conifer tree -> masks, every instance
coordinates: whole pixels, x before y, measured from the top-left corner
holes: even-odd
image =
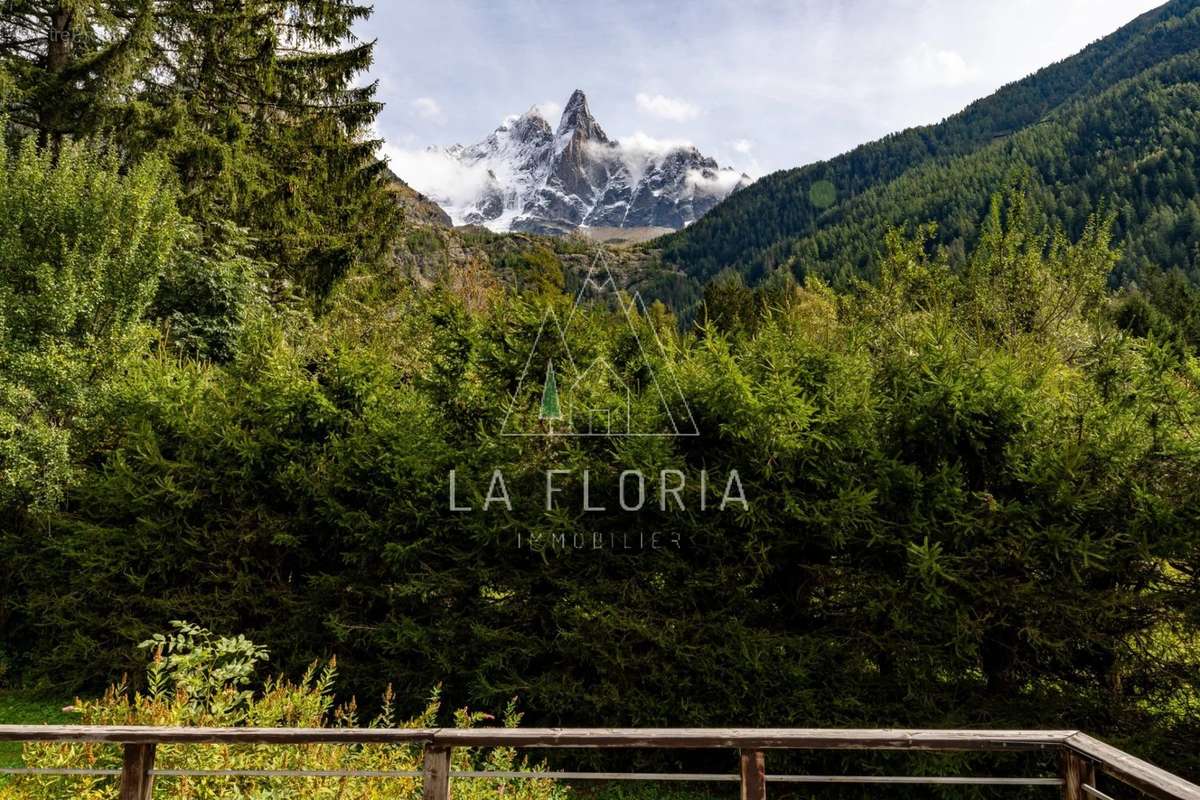
[[[43,141],[60,139],[63,135],[89,132],[101,126],[114,105],[121,103],[141,70],[148,65],[154,12],[150,0],[6,0],[0,4],[0,72],[8,73],[9,89],[1,99],[12,123],[37,132]]]
[[[214,0],[200,5],[186,0],[166,0],[159,5],[158,66],[166,80],[148,85],[126,129],[139,139],[129,145],[136,152],[166,147],[177,167],[184,192],[183,209],[197,219],[227,218],[246,228],[258,241],[259,255],[278,264],[283,274],[321,293],[357,259],[377,256],[385,246],[395,208],[384,186],[384,165],[373,156],[379,143],[367,135],[380,108],[374,84],[355,86],[355,80],[371,63],[374,43],[355,41],[352,26],[369,15],[371,8],[346,0]]]
[[[0,8],[0,67],[15,85],[3,107],[15,124],[37,130],[44,139],[103,131],[135,158],[164,152],[176,167],[182,189],[181,209],[197,221],[215,247],[229,220],[248,231],[260,257],[278,264],[279,273],[320,294],[355,262],[384,252],[396,209],[386,188],[385,167],[375,156],[379,142],[368,135],[380,107],[374,84],[356,85],[357,78],[371,65],[374,43],[356,41],[352,27],[370,14],[370,7],[346,0],[8,0]]]

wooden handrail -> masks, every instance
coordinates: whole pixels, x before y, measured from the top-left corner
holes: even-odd
[[[1075,730],[1012,730],[671,728],[645,729],[478,728],[364,729],[338,728],[204,728],[0,725],[0,741],[101,742],[125,746],[125,755],[121,778],[121,800],[149,800],[155,775],[222,775],[231,771],[154,770],[155,746],[165,744],[411,744],[425,747],[424,800],[448,800],[452,776],[462,779],[488,777],[487,773],[452,773],[449,754],[458,747],[682,749],[728,749],[740,752],[740,776],[645,776],[659,781],[676,777],[741,781],[744,800],[765,800],[768,781],[794,782],[971,783],[1061,785],[1063,800],[1081,800],[1104,795],[1096,789],[1097,775],[1105,775],[1160,800],[1200,800],[1199,786]],[[1046,750],[1059,753],[1061,764],[1059,778],[972,778],[767,775],[765,750],[810,750],[892,750],[969,752]],[[611,779],[610,773],[538,773],[539,777]],[[112,773],[108,771],[19,769],[2,772],[45,774]],[[255,770],[255,774],[279,777],[318,777],[319,772]],[[394,773],[370,773],[377,777],[390,777]]]
[[[737,749],[742,750],[846,749],[960,751],[1007,750],[1033,750],[1059,746],[1077,731],[868,729],[590,729],[547,729],[531,728],[477,729],[440,729],[434,733],[433,743],[469,747],[504,745],[514,747],[565,748]]]
[[[441,729],[284,728],[232,728],[117,726],[0,725],[0,741],[24,741],[101,742],[117,744],[228,744],[241,743],[264,744],[367,744],[401,744],[405,743],[432,744],[434,735]]]
[[[0,726],[0,741],[56,741],[105,742],[118,744],[217,743],[307,744],[412,743],[458,747],[502,746],[524,748],[767,749],[847,749],[955,751],[1034,750],[1060,746],[1079,731],[876,729],[638,728],[571,729],[563,728],[433,728],[411,729],[310,728],[205,728],[122,726]]]
[[[1103,773],[1160,800],[1174,800],[1181,798],[1200,800],[1200,787],[1151,764],[1126,753],[1101,741],[1082,733],[1077,733],[1067,738],[1066,747],[1080,757],[1093,763]]]

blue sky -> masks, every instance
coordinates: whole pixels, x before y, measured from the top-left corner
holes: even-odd
[[[1156,0],[746,0],[641,1],[607,0],[376,0],[376,13],[358,34],[379,40],[374,71],[386,107],[377,125],[397,166],[415,163],[405,157],[430,145],[469,144],[482,139],[507,116],[541,104],[554,125],[560,108],[575,87],[586,91],[593,113],[611,137],[692,142],[707,154],[756,176],[835,155],[856,145],[909,126],[935,122],[1006,83],[1071,54],[1160,3]]]

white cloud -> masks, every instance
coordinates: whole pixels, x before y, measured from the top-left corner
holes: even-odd
[[[904,58],[901,66],[903,74],[911,85],[918,87],[956,87],[973,82],[978,74],[978,70],[967,62],[963,56],[956,51],[935,49],[927,43],[922,43],[918,49]]]
[[[454,210],[470,205],[478,199],[491,181],[486,164],[466,165],[439,148],[421,149],[402,149],[385,145],[383,150],[388,159],[391,170],[413,188],[435,200],[454,216]]]
[[[745,178],[738,170],[727,168],[714,171],[693,169],[688,171],[687,179],[695,192],[710,194],[722,197],[730,193]]]
[[[539,116],[553,127],[557,124],[563,109],[562,105],[553,101],[548,100],[532,105],[528,112]],[[502,118],[500,122],[501,127],[508,127],[525,115],[517,113],[511,113]]]
[[[619,142],[620,146],[623,151],[633,156],[649,158],[657,158],[675,150],[693,148],[693,142],[683,139],[659,139],[648,135],[641,131],[637,131],[631,135],[620,137]]]
[[[430,97],[418,97],[412,101],[411,106],[416,115],[422,119],[428,120],[438,124],[444,124],[446,121],[446,117],[439,103],[434,99]]]
[[[688,150],[695,148],[693,143],[685,139],[662,139],[650,136],[640,130],[630,135],[621,137],[616,148],[606,148],[598,151],[608,156],[622,161],[635,181],[652,165],[660,164],[666,156],[681,149]],[[746,180],[741,171],[730,168],[714,170],[690,169],[685,178],[695,192],[724,197],[741,181]]]
[[[689,149],[694,146],[690,141],[682,139],[661,139],[650,136],[639,130],[631,135],[619,137],[616,147],[592,143],[592,154],[597,157],[621,162],[628,170],[633,181],[638,181],[650,166],[660,163],[665,156],[678,149]]]
[[[639,110],[657,117],[677,122],[681,122],[693,119],[699,115],[700,109],[696,106],[683,99],[668,97],[661,94],[649,95],[645,93],[638,93],[635,98],[636,105]]]
[[[534,110],[544,119],[551,123],[552,125],[556,124],[563,110],[563,106],[559,103],[548,100],[534,106]]]
[[[734,168],[740,173],[745,173],[753,180],[763,174],[763,169],[755,153],[757,142],[744,138],[738,138],[726,143],[726,147],[713,154],[721,164]]]

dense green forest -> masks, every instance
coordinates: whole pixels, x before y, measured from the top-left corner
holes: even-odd
[[[1193,283],[1200,280],[1200,213],[1196,159],[1200,109],[1200,5],[1194,0],[1172,0],[1077,54],[1002,89],[939,124],[906,130],[824,162],[772,174],[733,196],[695,224],[661,242],[664,261],[703,281],[729,269],[752,285],[778,269],[821,276],[843,286],[854,276],[871,276],[877,272],[881,236],[891,226],[927,221],[938,222],[937,240],[950,248],[958,264],[977,241],[989,198],[1017,176],[1027,176],[1040,212],[1077,236],[1093,211],[1106,207],[1117,213],[1116,235],[1124,250],[1113,277],[1115,283],[1144,280],[1162,271],[1181,270]]]
[[[146,641],[178,619],[249,637],[270,651],[273,670],[299,676],[312,660],[338,656],[339,690],[419,718],[439,684],[445,704],[500,713],[517,697],[530,722],[579,725],[960,726],[1083,728],[1192,776],[1200,775],[1200,307],[1187,275],[1194,267],[1198,56],[1190,52],[1200,15],[1175,2],[1085,53],[967,111],[941,152],[911,131],[837,162],[856,175],[877,155],[886,181],[859,187],[815,221],[782,202],[751,226],[744,215],[771,192],[802,210],[814,174],[846,190],[830,164],[760,182],[666,245],[668,259],[704,251],[706,283],[649,265],[647,251],[448,228],[374,159],[372,86],[354,88],[372,50],[348,34],[367,9],[342,0],[217,2],[209,15],[185,3],[73,3],[15,2],[0,12],[6,23],[73,30],[65,54],[0,44],[5,143],[0,156],[0,684],[91,693],[122,674],[146,676]],[[501,435],[547,318],[571,320],[561,339],[579,363],[606,363],[616,379],[591,390],[648,426],[690,415],[700,436],[550,438],[539,415],[515,415],[518,436]],[[663,303],[572,306],[583,271],[607,263],[626,285],[702,301],[690,326]],[[626,511],[623,472],[643,476],[645,501]],[[548,471],[559,471],[559,503],[546,506]],[[716,231],[771,237],[738,244]],[[735,475],[745,502],[724,503]],[[1139,291],[1112,283],[1135,269]],[[670,374],[679,398],[653,389]]]
[[[234,250],[270,261],[281,279],[320,292],[359,259],[379,254],[387,241],[394,208],[384,191],[383,166],[372,158],[378,143],[365,135],[380,109],[374,85],[356,86],[353,79],[371,63],[372,44],[351,41],[351,25],[370,14],[369,6],[344,1],[254,2],[219,0],[199,6],[185,0],[167,2],[11,0],[0,9],[5,35],[0,38],[0,82],[10,132],[33,131],[44,144],[82,135],[98,135],[115,144],[126,159],[161,158],[174,167],[180,210],[197,223],[200,240],[192,251],[222,261]]]

